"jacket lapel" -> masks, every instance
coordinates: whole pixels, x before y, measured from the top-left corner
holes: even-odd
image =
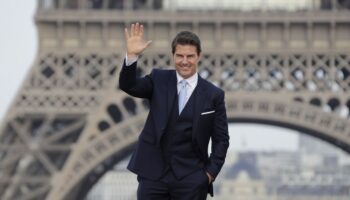
[[[166,118],[168,118],[172,109],[173,104],[176,97],[177,91],[177,85],[176,72],[174,71],[172,71],[172,73],[167,84],[167,114]]]
[[[195,134],[197,130],[198,126],[198,122],[200,115],[201,112],[206,101],[205,101],[207,93],[206,95],[206,91],[207,89],[204,85],[205,83],[203,79],[198,74],[197,92],[196,97],[195,95],[194,110],[193,128],[192,131],[192,140],[196,139],[195,138]]]
[[[176,75],[175,71],[172,71],[166,84],[165,82],[166,96],[164,99],[164,103],[160,102],[161,107],[158,107],[156,112],[154,112],[155,116],[154,115],[156,125],[155,127],[156,129],[157,139],[156,143],[158,147],[160,145],[160,141],[165,129],[168,122],[170,113],[173,105],[177,89],[176,80]]]

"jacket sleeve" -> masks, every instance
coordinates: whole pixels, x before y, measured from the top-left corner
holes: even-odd
[[[211,153],[209,157],[209,161],[206,166],[206,168],[207,172],[211,174],[215,178],[219,173],[224,163],[226,156],[227,150],[229,146],[228,121],[227,123],[227,119],[226,112],[224,97],[224,92],[222,91],[221,90],[215,102],[215,110],[214,127],[212,137],[211,136],[212,144]]]
[[[125,65],[125,59],[120,73],[119,80],[119,88],[124,91],[128,94],[135,97],[151,99],[153,87],[153,82],[150,74],[143,77],[137,77],[137,71],[136,73],[137,66],[137,62],[133,63],[132,65],[128,66]]]

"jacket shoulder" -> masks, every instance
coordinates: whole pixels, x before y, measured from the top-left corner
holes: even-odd
[[[173,75],[174,74],[174,70],[157,69],[153,69],[151,73],[151,77],[155,80],[169,80],[169,77]]]
[[[204,84],[207,89],[212,92],[218,94],[223,94],[225,93],[224,90],[223,90],[217,86],[215,85],[211,82],[202,78]]]
[[[173,73],[174,71],[175,70],[165,69],[153,69],[152,72],[153,73],[156,75],[165,75],[169,74],[169,75]]]

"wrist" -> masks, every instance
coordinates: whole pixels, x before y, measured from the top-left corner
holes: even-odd
[[[132,64],[138,60],[138,56],[134,57],[131,57],[131,59],[128,55],[128,53],[126,53],[125,58],[125,65],[128,66],[132,65]]]
[[[138,55],[134,53],[131,53],[127,52],[127,58],[131,60],[137,59],[138,57]]]

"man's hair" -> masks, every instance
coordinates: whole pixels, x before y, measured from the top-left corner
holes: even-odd
[[[176,46],[179,45],[190,45],[195,46],[197,50],[197,54],[200,55],[201,51],[201,45],[199,37],[194,33],[189,31],[180,31],[175,37],[172,42],[172,54],[174,54],[176,49]]]

